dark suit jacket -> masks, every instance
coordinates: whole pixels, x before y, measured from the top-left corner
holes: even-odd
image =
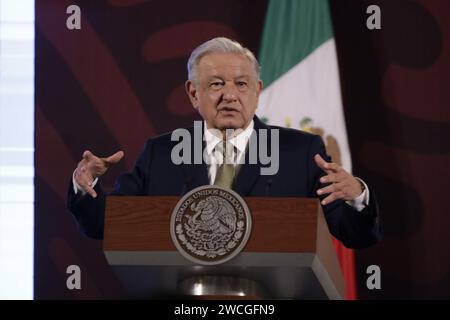
[[[274,176],[260,175],[261,163],[249,164],[248,153],[246,155],[246,162],[241,166],[233,186],[234,190],[242,196],[301,197],[317,197],[316,190],[321,187],[319,178],[325,174],[316,164],[313,158],[317,152],[328,161],[322,139],[318,136],[297,130],[265,125],[255,116],[255,129],[279,130],[279,170]],[[174,195],[179,196],[201,185],[209,184],[206,164],[187,164],[175,165],[171,160],[171,150],[179,141],[171,141],[171,133],[148,140],[143,151],[137,160],[133,171],[120,176],[116,181],[112,195]],[[358,248],[367,247],[377,242],[381,237],[377,205],[374,192],[370,189],[370,203],[363,211],[358,212],[343,201],[339,200],[322,207],[331,233],[347,247]],[[82,196],[73,192],[72,180],[69,188],[68,207],[75,217],[81,229],[87,236],[99,239],[103,238],[105,194],[98,182],[95,188],[98,195],[95,199],[88,195]],[[270,150],[271,141],[269,133],[268,145]],[[189,131],[194,132],[192,127]]]

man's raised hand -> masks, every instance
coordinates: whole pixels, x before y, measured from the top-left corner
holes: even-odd
[[[320,178],[320,182],[323,184],[331,183],[327,186],[317,190],[317,194],[320,195],[329,194],[326,198],[321,201],[322,205],[328,204],[338,199],[342,199],[346,201],[351,201],[358,197],[362,192],[362,187],[360,182],[353,176],[336,163],[326,162],[318,153],[314,157],[315,163],[328,174]]]
[[[88,150],[83,153],[83,158],[78,164],[74,174],[74,178],[77,184],[85,190],[89,194],[90,194],[94,199],[97,195],[92,185],[93,181],[105,173],[111,165],[118,163],[124,156],[124,151],[119,151],[112,155],[108,157],[104,158],[98,157]]]

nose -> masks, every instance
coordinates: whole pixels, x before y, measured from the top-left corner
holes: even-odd
[[[235,84],[233,83],[226,83],[223,88],[223,99],[227,101],[233,101],[237,100],[238,95],[238,91]]]

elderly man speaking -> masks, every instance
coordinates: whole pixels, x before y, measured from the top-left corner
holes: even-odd
[[[203,155],[201,162],[191,161],[175,164],[172,152],[177,143],[169,133],[148,140],[132,171],[121,175],[117,180],[111,195],[181,195],[201,185],[214,184],[233,189],[242,196],[303,197],[320,197],[330,232],[346,246],[353,248],[364,248],[376,243],[381,237],[375,193],[360,179],[355,177],[330,160],[326,154],[324,144],[319,136],[296,130],[266,125],[254,115],[263,84],[259,77],[260,66],[253,53],[238,43],[226,38],[215,38],[202,44],[193,51],[188,61],[188,77],[185,88],[193,107],[197,110],[203,119],[200,136]],[[87,149],[73,174],[69,187],[68,206],[85,234],[98,240],[103,237],[105,194],[100,185],[100,177],[124,156],[122,150],[106,158],[98,157]],[[275,150],[278,163],[277,169],[271,174],[261,174],[262,161],[252,163],[249,145],[253,132],[266,132],[266,150]],[[194,128],[187,128],[194,138]],[[213,160],[224,155],[225,159]]]

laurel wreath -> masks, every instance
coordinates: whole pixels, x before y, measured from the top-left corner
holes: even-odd
[[[223,256],[236,247],[244,233],[244,221],[238,221],[234,233],[228,234],[211,233],[203,232],[190,226],[185,223],[183,225],[180,223],[175,226],[177,237],[186,249],[195,255],[201,257],[206,257],[212,259],[216,258],[218,256]],[[186,237],[187,234],[190,238],[190,242]],[[183,230],[183,226],[186,231],[186,236]]]

